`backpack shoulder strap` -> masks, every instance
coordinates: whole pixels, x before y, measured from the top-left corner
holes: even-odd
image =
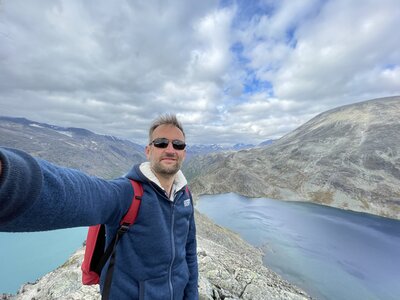
[[[100,274],[102,269],[109,258],[115,250],[116,245],[122,236],[129,228],[135,222],[139,209],[143,192],[143,188],[140,183],[130,179],[133,188],[134,194],[131,204],[127,212],[122,219],[120,223],[120,226],[115,237],[113,239],[108,246],[95,269],[96,273]]]
[[[109,258],[110,260],[105,279],[102,295],[102,300],[108,300],[110,292],[112,278],[114,270],[115,263],[116,247],[120,239],[124,233],[128,231],[129,227],[135,222],[138,212],[140,206],[141,200],[143,193],[143,189],[142,185],[138,182],[130,179],[133,188],[134,194],[130,207],[125,215],[120,222],[120,226],[118,230],[116,235],[107,248],[98,266],[97,270],[100,275],[102,269]]]
[[[129,179],[131,183],[133,188],[134,194],[132,201],[132,202],[128,211],[122,219],[120,223],[121,226],[126,225],[130,226],[131,225],[135,222],[143,194],[143,188],[141,184],[135,180]]]

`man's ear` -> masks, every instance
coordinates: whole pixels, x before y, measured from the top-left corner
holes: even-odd
[[[145,154],[147,159],[149,160],[150,152],[150,147],[148,144],[145,148]]]

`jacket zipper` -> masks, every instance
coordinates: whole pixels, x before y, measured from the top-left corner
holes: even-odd
[[[175,252],[174,233],[174,224],[175,218],[174,214],[175,202],[172,202],[171,205],[172,212],[171,217],[171,240],[172,252],[172,256],[170,265],[169,270],[169,282],[170,292],[171,298],[169,299],[173,300],[174,296],[174,294],[172,282],[172,272],[173,264],[175,257]]]

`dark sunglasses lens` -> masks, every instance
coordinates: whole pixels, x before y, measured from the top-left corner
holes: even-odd
[[[167,148],[169,143],[170,142],[166,139],[160,138],[159,139],[155,139],[153,142],[153,145],[158,148]]]
[[[152,143],[155,147],[160,148],[167,148],[169,143],[169,140],[165,138],[156,138]],[[185,142],[184,142],[180,140],[173,140],[172,143],[173,148],[176,150],[184,150],[186,146]]]
[[[186,145],[183,141],[177,140],[173,140],[175,141],[172,141],[173,148],[176,150],[184,150],[186,146]]]

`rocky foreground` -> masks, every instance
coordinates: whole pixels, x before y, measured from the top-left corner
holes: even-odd
[[[286,299],[290,300],[311,299],[305,292],[289,283],[262,265],[262,251],[247,244],[236,234],[213,223],[198,212],[196,217],[198,232],[198,252],[200,277],[199,286],[200,300],[213,299],[244,299],[261,300]],[[54,299],[87,300],[100,299],[98,286],[82,286],[81,281],[81,273],[80,268],[83,257],[83,247],[71,256],[65,264],[44,276],[34,283],[28,283],[22,286],[17,295],[3,295],[1,299],[16,300],[34,299],[38,300],[43,299],[50,300]]]

